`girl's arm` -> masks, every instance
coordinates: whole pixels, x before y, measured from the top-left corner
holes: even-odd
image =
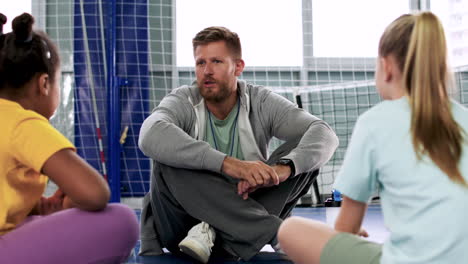
[[[80,157],[71,149],[62,149],[51,156],[44,164],[42,168],[42,173],[49,177],[72,202],[77,208],[91,211],[103,209],[107,204],[110,197],[110,191],[108,185],[100,173],[93,168],[84,160]]]
[[[335,223],[335,230],[341,232],[346,232],[355,234],[367,237],[367,232],[361,228],[362,223],[367,209],[367,204],[353,200],[343,195],[343,200],[339,214]]]

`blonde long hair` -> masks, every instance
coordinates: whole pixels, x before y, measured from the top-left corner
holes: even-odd
[[[409,98],[411,109],[411,129],[413,145],[418,159],[427,154],[438,167],[453,181],[467,187],[467,183],[462,176],[458,166],[462,153],[462,146],[465,134],[463,130],[455,121],[451,113],[451,103],[447,91],[452,79],[447,63],[447,47],[443,28],[438,18],[432,12],[424,12],[414,15],[402,15],[389,25],[380,39],[379,48],[379,56],[394,55],[403,74],[404,87]]]

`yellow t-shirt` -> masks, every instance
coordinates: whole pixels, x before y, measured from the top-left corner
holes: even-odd
[[[39,200],[45,190],[46,184],[48,178],[40,172],[44,164],[53,154],[62,149],[69,148],[75,149],[72,143],[51,125],[46,118],[33,111],[25,110],[22,106],[15,102],[3,99],[0,99],[0,111],[1,129],[2,133],[0,137],[0,236],[11,230],[25,219]]]

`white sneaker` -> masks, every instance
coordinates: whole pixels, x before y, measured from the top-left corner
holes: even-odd
[[[203,263],[207,263],[211,254],[211,248],[213,247],[216,234],[215,233],[214,229],[204,222],[201,222],[190,229],[186,238],[183,239],[178,245],[181,251],[182,252]]]

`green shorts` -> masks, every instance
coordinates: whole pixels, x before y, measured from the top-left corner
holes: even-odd
[[[379,264],[381,256],[382,246],[383,245],[368,241],[350,233],[339,233],[335,235],[328,241],[323,250],[320,259],[320,264],[344,263],[349,264]]]

